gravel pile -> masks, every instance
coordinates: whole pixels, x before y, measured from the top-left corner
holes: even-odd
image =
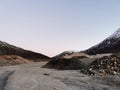
[[[110,55],[112,56],[105,56],[101,58],[99,58],[94,61],[89,65],[87,69],[83,69],[82,72],[86,74],[95,75],[120,75],[120,58],[114,55]]]
[[[102,75],[100,76],[105,75],[120,75],[120,57],[118,57],[114,55],[110,55],[108,56],[104,56],[96,59],[88,65],[87,66],[85,65],[84,64],[81,60],[82,59],[77,58],[73,57],[75,58],[67,59],[54,59],[49,62],[44,66],[42,67],[47,68],[51,68],[61,70],[79,70],[83,73],[89,75]]]

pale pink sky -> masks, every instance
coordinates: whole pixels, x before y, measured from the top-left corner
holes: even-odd
[[[69,50],[76,50],[78,51],[86,49],[96,44],[111,34],[117,29],[120,27],[120,0],[0,0],[0,40],[7,42],[20,47],[38,52],[45,54],[49,56],[53,56],[64,51]]]

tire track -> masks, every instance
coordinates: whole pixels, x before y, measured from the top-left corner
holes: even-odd
[[[8,77],[14,73],[14,71],[6,71],[1,74],[0,75],[0,90],[5,90],[5,87],[7,83],[7,80],[10,78]]]

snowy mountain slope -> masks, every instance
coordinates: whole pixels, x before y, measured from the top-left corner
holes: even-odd
[[[111,35],[100,43],[84,51],[85,53],[93,55],[93,54],[97,54],[108,53],[116,53],[120,52],[120,29],[119,29],[116,31]]]
[[[114,32],[109,38],[108,36],[108,40],[110,38],[120,38],[120,28]]]

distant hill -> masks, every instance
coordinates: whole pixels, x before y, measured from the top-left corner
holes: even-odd
[[[81,57],[81,59],[84,58],[88,58],[90,56],[86,54],[81,52],[71,51],[65,51],[53,57],[53,59],[69,59],[74,57],[75,59],[75,57],[80,59]]]
[[[66,58],[77,57],[81,57],[79,58],[84,57],[89,57],[89,55],[103,54],[107,54],[111,53],[118,54],[120,57],[120,29],[117,30],[111,35],[104,40],[98,44],[86,50],[78,52],[70,51],[66,51],[55,56],[53,58],[57,59],[60,58]]]
[[[53,57],[53,58],[57,59],[58,58],[64,58],[64,56],[74,54],[72,53],[76,53],[73,51],[65,51],[61,53]]]
[[[42,54],[27,50],[20,48],[15,46],[2,41],[0,41],[0,55],[17,55],[22,57],[28,59],[36,61],[46,60],[51,59],[49,57]]]

